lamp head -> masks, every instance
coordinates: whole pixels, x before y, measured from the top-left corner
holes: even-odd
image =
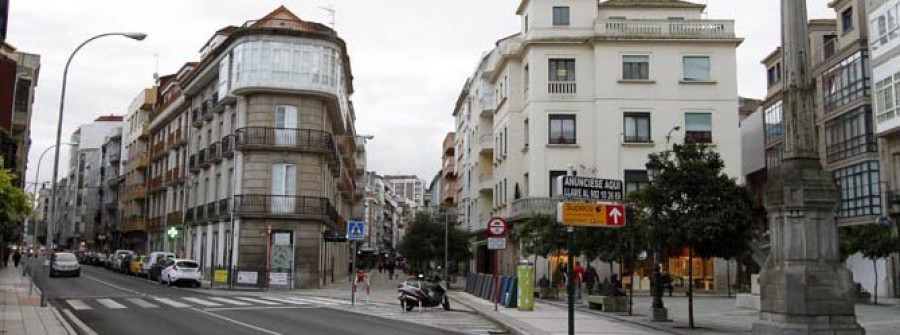
[[[147,36],[147,34],[139,32],[128,32],[126,33],[122,33],[123,36],[139,41],[140,41],[144,40]]]
[[[681,127],[680,126],[676,126],[671,129],[675,131],[680,131],[681,129]]]

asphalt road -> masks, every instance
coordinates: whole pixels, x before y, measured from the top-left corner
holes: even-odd
[[[97,334],[133,334],[137,335],[180,334],[362,334],[423,334],[436,335],[457,333],[411,323],[348,312],[335,308],[346,302],[324,298],[299,298],[286,295],[282,297],[232,296],[225,297],[205,294],[202,289],[171,288],[145,279],[118,274],[100,267],[83,265],[80,277],[51,278],[42,286],[50,298],[50,303],[62,310],[64,315],[73,315]]]

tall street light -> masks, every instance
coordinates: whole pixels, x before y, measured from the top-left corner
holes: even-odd
[[[654,229],[654,235],[653,268],[651,282],[651,293],[652,297],[651,312],[651,321],[669,321],[667,311],[662,300],[663,292],[663,284],[661,272],[662,256],[662,248],[658,229]],[[655,161],[651,161],[646,164],[649,182],[654,183],[658,182],[658,177],[664,168],[662,163]],[[681,130],[681,126],[674,126],[668,132],[666,136],[666,146],[664,152],[664,158],[668,160],[669,152],[669,143],[673,132]],[[651,215],[654,227],[659,224],[659,216],[662,209],[653,206]]]
[[[53,223],[56,217],[57,200],[56,193],[60,152],[59,147],[61,143],[62,128],[64,111],[67,77],[69,67],[74,57],[80,49],[90,42],[103,37],[112,36],[123,36],[135,40],[140,41],[146,38],[147,34],[136,32],[115,32],[111,33],[106,33],[94,36],[81,43],[70,55],[65,66],[63,76],[57,129],[55,145],[55,151],[54,164],[51,185],[51,219],[48,223],[47,228],[48,231],[47,244],[51,253],[54,247],[53,240]]]

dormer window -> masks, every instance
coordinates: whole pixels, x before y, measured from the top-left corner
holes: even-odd
[[[570,22],[570,15],[569,7],[565,6],[560,6],[556,7],[553,7],[553,26],[569,26]]]

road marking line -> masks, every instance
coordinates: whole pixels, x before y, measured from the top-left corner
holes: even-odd
[[[311,303],[309,302],[301,302],[284,299],[272,297],[261,297],[264,299],[284,303],[296,305],[311,305]]]
[[[316,304],[329,306],[338,305],[338,303],[316,299],[309,297],[284,297],[284,299],[296,300],[297,301],[310,303],[312,304]]]
[[[328,302],[336,304],[350,304],[350,302],[349,301],[333,299],[320,297],[303,297],[305,298],[313,300],[318,301]],[[358,297],[357,300],[361,300]]]
[[[124,309],[127,307],[125,306],[120,304],[111,299],[98,299],[97,301],[105,307],[111,309]]]
[[[133,290],[119,286],[103,280],[98,279],[88,275],[85,275],[86,278],[99,282],[106,285],[120,290],[139,295],[145,295],[144,293]]]
[[[235,297],[235,299],[238,299],[258,304],[269,305],[279,305],[279,303],[258,299],[247,297]]]
[[[139,298],[130,298],[125,300],[131,302],[131,303],[143,308],[155,308],[159,307],[157,306]]]
[[[255,326],[242,322],[223,316],[219,315],[199,309],[193,308],[195,311],[223,320],[239,325],[261,332],[272,335],[282,335],[281,333],[275,332],[270,330]]]
[[[226,303],[227,304],[239,306],[250,306],[251,304],[244,302],[230,299],[226,298],[216,297],[208,297],[207,299]]]
[[[75,324],[76,327],[80,329],[83,334],[88,335],[99,335],[95,331],[85,324],[70,311],[67,309],[63,309],[62,313],[65,314],[68,320]]]
[[[190,305],[175,301],[170,299],[164,298],[153,298],[156,300],[161,303],[177,308],[184,308],[191,307]]]
[[[66,301],[73,309],[78,310],[89,310],[93,309],[84,302],[84,301],[76,299],[71,299],[73,300],[66,300]]]
[[[186,297],[181,299],[184,300],[198,304],[205,306],[212,307],[217,307],[222,306],[221,304],[217,303],[211,302],[197,298]]]
[[[317,307],[310,305],[304,306],[263,306],[241,307],[235,307],[213,308],[208,308],[203,310],[211,312],[222,311],[235,311],[258,310],[281,309],[311,309]]]

